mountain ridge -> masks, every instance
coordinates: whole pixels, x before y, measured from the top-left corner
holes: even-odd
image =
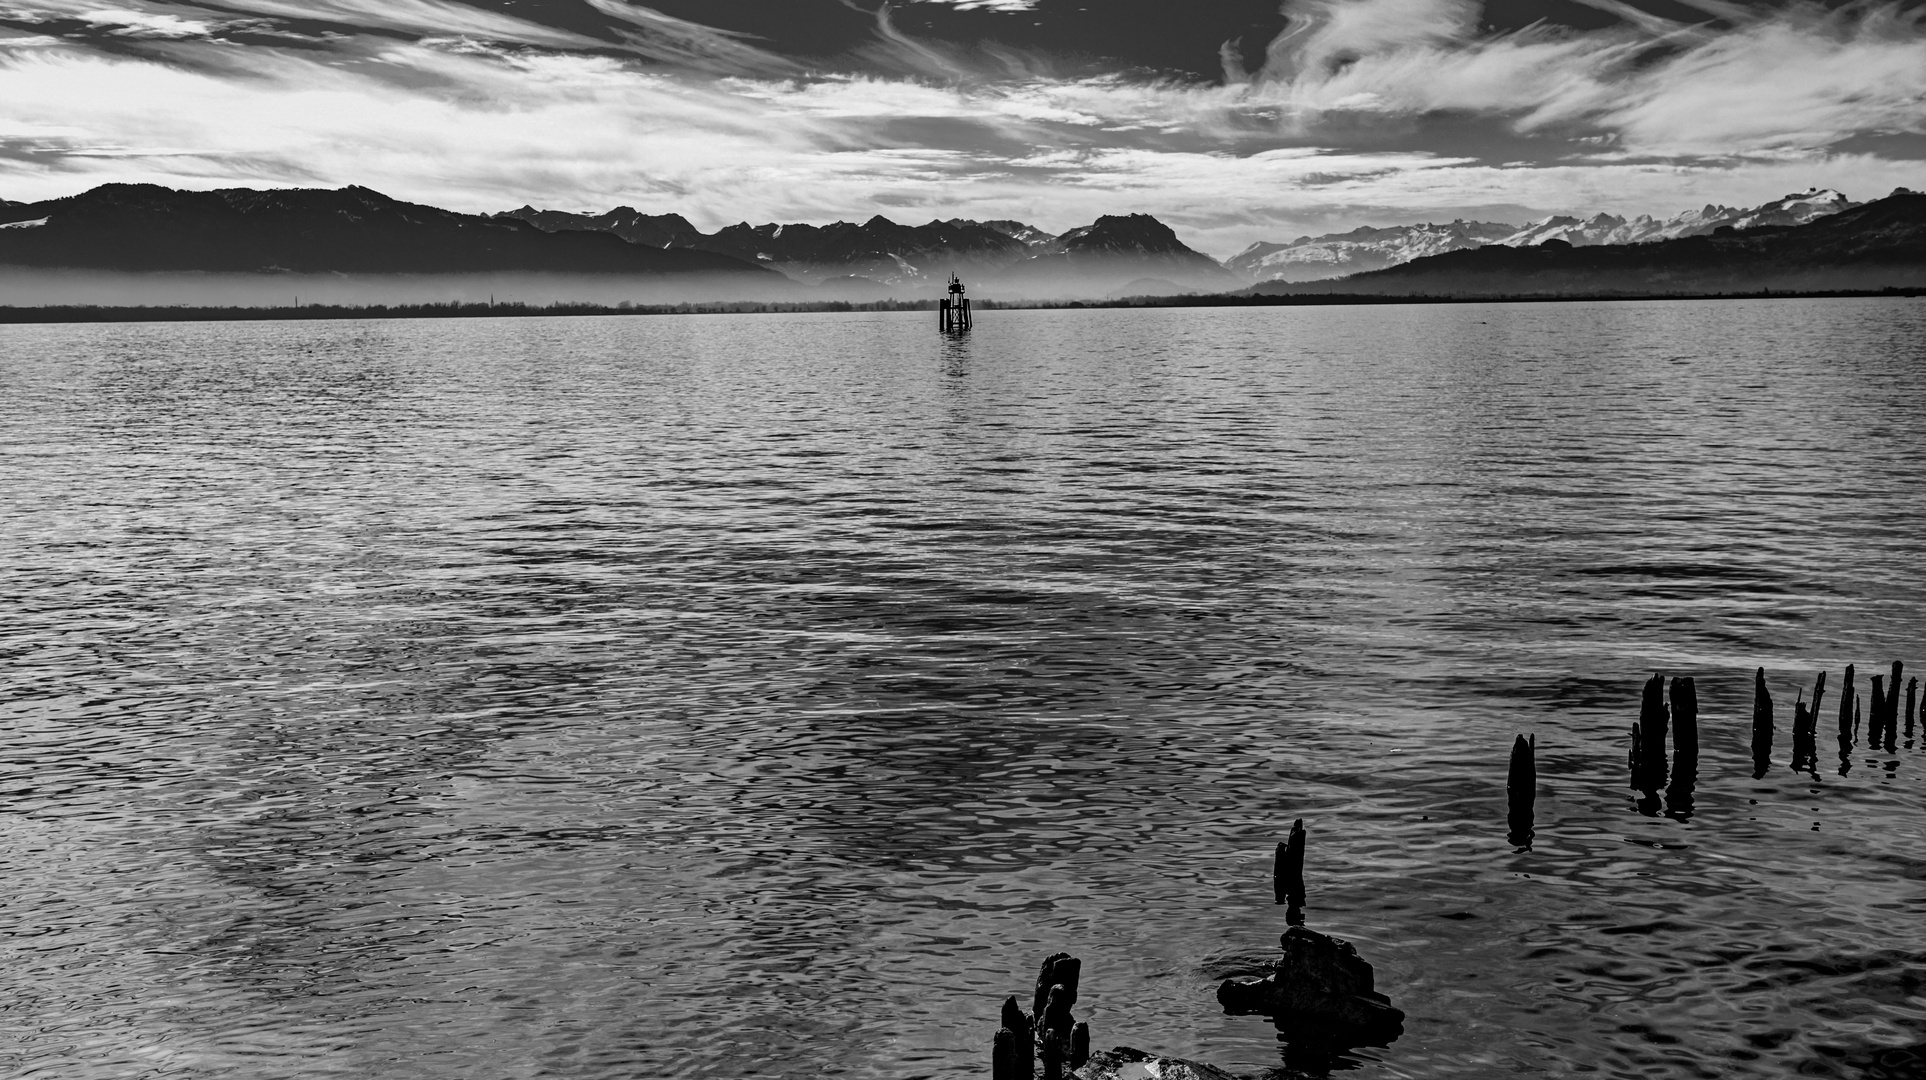
[[[1660,220],[1645,214],[1630,218],[1598,212],[1588,217],[1553,215],[1522,225],[1457,220],[1447,225],[1432,224],[1356,228],[1349,232],[1300,237],[1288,243],[1257,242],[1225,262],[1227,266],[1258,282],[1323,280],[1382,269],[1434,255],[1483,246],[1532,246],[1553,238],[1578,246],[1624,245],[1710,234],[1726,225],[1739,230],[1803,224],[1861,205],[1835,190],[1814,187],[1754,207],[1740,208],[1711,204]]]
[[[11,203],[0,210],[10,228],[0,228],[0,266],[147,272],[436,274],[513,271],[588,274],[761,276],[769,271],[715,253],[655,249],[596,233],[546,233],[522,221],[466,214],[397,200],[356,184],[338,189],[228,189],[183,191],[150,184],[105,184],[77,195],[35,203]]]
[[[1792,225],[1768,224],[1744,230],[1722,225],[1711,232],[1633,244],[1575,245],[1556,236],[1531,246],[1495,244],[1443,253],[1339,279],[1310,282],[1262,282],[1244,291],[1244,295],[1309,295],[1334,294],[1471,298],[1699,294],[1739,292],[1903,288],[1926,284],[1926,195],[1899,188],[1887,197]]]

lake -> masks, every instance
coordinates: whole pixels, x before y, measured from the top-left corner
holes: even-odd
[[[1401,1040],[1355,1051],[1350,1077],[1917,1075],[1926,1065],[1926,737],[1908,725],[1892,750],[1830,741],[1842,668],[1926,670],[1926,301],[1872,299],[1158,310],[980,311],[971,336],[942,337],[929,314],[0,326],[0,881],[0,1073],[21,1078],[987,1077],[998,1008],[1058,949],[1079,955],[1092,1039],[1254,1071],[1281,1064],[1276,1028],[1216,1005],[1213,958],[1277,944],[1271,853],[1298,817],[1309,831],[1307,925],[1353,942],[1407,1018]],[[1641,683],[1655,672],[1696,678],[1703,748],[1692,799],[1642,804],[1626,773]],[[1536,735],[1540,793],[1530,849],[1506,841],[1505,760],[1517,734]],[[1792,701],[1830,670],[1816,770],[1789,769]],[[1763,666],[1779,713],[1772,769],[1752,777],[1752,676]]]

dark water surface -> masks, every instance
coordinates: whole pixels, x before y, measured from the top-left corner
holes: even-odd
[[[969,340],[942,341],[925,315],[0,327],[0,1073],[10,1077],[945,1077],[985,1076],[998,1004],[1058,948],[1081,955],[1094,1038],[1253,1070],[1280,1062],[1273,1028],[1215,1005],[1211,955],[1276,942],[1269,853],[1297,816],[1311,829],[1309,925],[1354,941],[1410,1020],[1401,1041],[1358,1053],[1361,1077],[1921,1075],[1926,1028],[1926,759],[1919,734],[1837,755],[1829,692],[1816,777],[1789,770],[1791,700],[1818,669],[1926,667],[1926,305],[1915,300],[983,313]],[[1642,814],[1624,776],[1640,681],[1656,670],[1698,677],[1704,745],[1694,802]],[[1532,851],[1505,842],[1504,764],[1517,732],[1536,732],[1542,788]],[[1750,776],[1751,669],[1766,666],[1780,709],[1773,771]]]

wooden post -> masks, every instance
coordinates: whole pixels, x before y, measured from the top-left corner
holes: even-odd
[[[1694,808],[1694,794],[1698,753],[1697,704],[1695,683],[1692,677],[1673,678],[1670,689],[1673,737],[1675,753],[1670,781],[1666,791],[1667,814],[1679,820],[1688,820]]]
[[[1062,986],[1067,992],[1066,1009],[1075,1002],[1080,976],[1080,960],[1066,953],[1056,953],[1045,959],[1041,967],[1033,998],[1033,1021],[1039,1030],[1046,1026],[1046,1012],[1052,990]]]
[[[1878,750],[1884,742],[1886,732],[1887,694],[1885,688],[1885,675],[1872,675],[1871,680],[1870,704],[1868,708],[1871,720],[1866,733],[1869,749]]]
[[[1666,744],[1668,713],[1665,701],[1665,681],[1662,675],[1656,674],[1645,684],[1638,724],[1635,729],[1632,767],[1633,777],[1632,786],[1651,796],[1665,785],[1667,770]]]
[[[1848,664],[1845,670],[1840,703],[1837,716],[1838,722],[1838,734],[1842,751],[1850,747],[1854,738],[1857,714],[1855,688],[1855,666]]]
[[[998,1035],[999,1055],[1001,1052],[1003,1030],[1012,1034],[1012,1045],[1009,1051],[1009,1067],[1017,1080],[1033,1080],[1035,1060],[1035,1034],[1032,1018],[1024,1014],[1013,995],[1004,1002],[1001,1013],[1002,1030]]]
[[[1696,758],[1699,749],[1697,722],[1698,707],[1694,680],[1690,677],[1672,679],[1670,691],[1673,734],[1675,754],[1680,757],[1690,756]]]
[[[1090,1054],[1090,1030],[1087,1022],[1077,1022],[1072,1030],[1070,1044],[1069,1062],[1071,1070],[1078,1069],[1088,1062]]]
[[[993,1080],[1033,1080],[1033,1069],[1027,1043],[1020,1039],[1019,1034],[1004,1026],[995,1033],[993,1044]]]
[[[1516,846],[1528,850],[1534,837],[1535,797],[1536,791],[1535,734],[1529,742],[1524,735],[1517,735],[1512,748],[1508,769],[1507,786],[1508,814],[1508,842]]]
[[[1816,711],[1803,703],[1803,689],[1801,689],[1799,700],[1795,701],[1793,727],[1793,749],[1791,767],[1795,772],[1816,770]],[[1825,673],[1820,673],[1815,701],[1823,691]]]
[[[1287,923],[1295,925],[1302,920],[1301,910],[1306,898],[1303,869],[1306,841],[1306,832],[1301,818],[1295,820],[1286,843],[1278,845],[1274,865],[1274,891],[1276,903],[1287,905]]]
[[[1772,699],[1767,686],[1763,666],[1755,672],[1755,695],[1752,730],[1752,751],[1755,768],[1754,779],[1763,778],[1769,769],[1774,737],[1774,720]]]
[[[1915,710],[1917,698],[1918,678],[1912,678],[1907,685],[1907,695],[1905,701],[1905,737],[1910,740],[1913,736],[1914,728]]]
[[[1904,670],[1903,662],[1895,661],[1892,665],[1884,703],[1885,734],[1884,739],[1886,752],[1893,752],[1896,748],[1898,735],[1900,702],[1899,693]]]

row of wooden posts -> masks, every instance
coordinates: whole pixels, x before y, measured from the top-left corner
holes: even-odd
[[[1644,794],[1647,808],[1656,808],[1658,792],[1665,791],[1674,812],[1690,810],[1699,749],[1698,706],[1695,681],[1690,677],[1665,678],[1656,674],[1644,684],[1638,721],[1632,724],[1629,759],[1630,787]],[[1863,703],[1857,691],[1855,666],[1846,666],[1835,717],[1842,773],[1850,769],[1850,755],[1864,729],[1867,747],[1895,751],[1903,723],[1905,738],[1912,739],[1916,719],[1921,719],[1918,678],[1905,681],[1902,698],[1903,662],[1893,662],[1889,675],[1872,675],[1869,700]],[[1514,741],[1508,771],[1508,826],[1513,844],[1530,845],[1536,792],[1535,739],[1520,735]],[[1827,690],[1827,673],[1819,672],[1808,704],[1802,687],[1793,708],[1791,767],[1796,771],[1817,771],[1817,723]],[[1764,777],[1770,768],[1776,733],[1775,709],[1763,667],[1756,670],[1751,740],[1755,779]],[[1279,863],[1280,881],[1286,869]]]

